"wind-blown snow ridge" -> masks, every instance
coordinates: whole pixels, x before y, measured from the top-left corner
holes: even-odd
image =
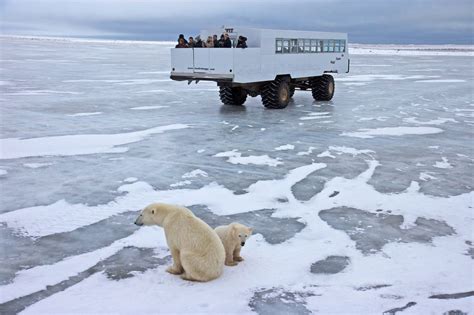
[[[340,135],[361,138],[372,138],[376,136],[393,136],[416,135],[420,135],[435,134],[443,132],[443,130],[438,128],[432,127],[406,127],[403,126],[399,127],[389,127],[370,129],[360,129],[355,132],[344,132]]]
[[[174,125],[161,126],[134,132],[114,134],[101,134],[71,135],[34,138],[26,139],[10,138],[0,139],[0,146],[2,149],[0,152],[0,159],[11,159],[27,157],[48,156],[65,156],[89,154],[104,153],[116,153],[125,152],[129,149],[124,147],[116,148],[114,147],[140,141],[153,134],[158,134],[167,131],[189,128],[189,125],[181,124],[172,124]]]

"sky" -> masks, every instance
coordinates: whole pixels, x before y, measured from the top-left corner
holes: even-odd
[[[474,0],[277,0],[96,0],[0,0],[1,33],[5,35],[27,35],[142,40],[176,40],[178,34],[182,33],[188,36],[199,34],[199,30],[219,27],[223,25],[285,29],[344,32],[349,34],[349,41],[359,43],[402,44],[474,44]]]

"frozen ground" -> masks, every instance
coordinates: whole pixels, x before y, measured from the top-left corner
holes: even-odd
[[[221,106],[215,84],[174,82],[169,80],[169,44],[99,42],[2,38],[1,43],[0,236],[0,313],[51,314],[80,313],[247,313],[428,314],[460,314],[473,312],[473,133],[474,117],[472,52],[452,54],[452,49],[441,49],[436,56],[409,54],[413,47],[400,54],[390,46],[381,55],[356,47],[351,60],[351,74],[336,77],[336,95],[331,103],[314,102],[309,92],[297,91],[291,104],[285,110],[265,110],[258,98],[249,98],[245,107]],[[190,283],[164,272],[170,257],[161,228],[138,228],[132,224],[140,208],[155,201],[185,204],[212,226],[238,221],[254,227],[255,232],[242,251],[245,261],[234,267],[226,267],[223,276],[209,283]]]

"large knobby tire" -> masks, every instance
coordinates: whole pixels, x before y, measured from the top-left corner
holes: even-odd
[[[335,86],[334,79],[331,75],[324,75],[317,77],[315,77],[310,80],[312,91],[313,98],[317,101],[329,101],[333,98],[335,90]]]
[[[294,95],[295,91],[295,87],[294,86],[290,86],[290,91],[289,89],[290,93],[290,97],[291,99]]]
[[[272,109],[281,109],[286,108],[290,100],[290,88],[288,82],[283,80],[277,79],[264,85],[261,93],[262,101],[263,105],[267,108]]]
[[[245,90],[239,87],[221,86],[219,88],[219,94],[221,102],[226,105],[232,105],[239,106],[244,104],[246,100],[247,96],[247,94]]]

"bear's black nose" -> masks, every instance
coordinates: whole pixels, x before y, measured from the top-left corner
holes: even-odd
[[[245,242],[241,242],[241,246],[244,246],[245,244]]]

